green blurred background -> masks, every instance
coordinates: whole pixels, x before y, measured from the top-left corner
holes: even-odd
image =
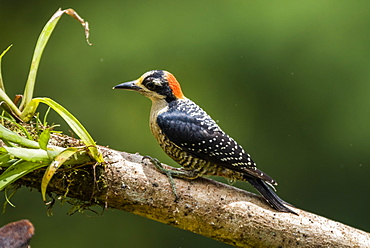
[[[9,95],[22,93],[36,40],[44,24],[58,8],[73,8],[90,23],[92,48],[85,43],[82,27],[70,17],[62,17],[45,50],[38,74],[35,95],[51,97],[72,112],[85,126],[100,145],[108,145],[114,149],[154,156],[166,163],[175,165],[161,150],[152,136],[148,127],[150,101],[136,93],[112,90],[112,86],[124,81],[135,79],[146,71],[153,69],[165,69],[173,73],[182,84],[185,95],[201,105],[233,137],[250,153],[261,169],[279,181],[278,193],[283,199],[303,209],[370,232],[370,152],[370,58],[370,1],[181,1],[20,1],[0,0],[0,50],[4,50],[10,44],[15,44],[3,59],[3,76]],[[53,217],[47,217],[40,195],[36,190],[21,189],[12,200],[17,208],[8,207],[6,213],[0,215],[0,225],[24,218],[31,220],[37,229],[31,244],[35,247],[165,247],[229,247],[216,241],[124,212],[109,209],[100,216],[89,213],[66,216],[70,206],[55,204]],[[48,122],[63,123],[62,130],[68,133],[68,127],[53,113]],[[254,191],[245,182],[235,186]],[[4,202],[4,194],[0,193],[0,203]]]

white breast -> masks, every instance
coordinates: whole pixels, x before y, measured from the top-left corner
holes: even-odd
[[[159,99],[152,99],[152,105],[150,115],[150,128],[152,133],[159,143],[161,143],[159,140],[162,135],[160,128],[158,127],[157,120],[158,115],[168,110],[168,106],[167,102],[163,99],[157,100]]]

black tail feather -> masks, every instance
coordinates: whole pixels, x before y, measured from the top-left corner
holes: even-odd
[[[262,180],[257,178],[246,178],[250,184],[256,188],[265,199],[272,207],[278,211],[292,213],[298,215],[298,214],[284,205],[285,204],[292,205],[288,203],[287,203],[277,196],[275,192]]]

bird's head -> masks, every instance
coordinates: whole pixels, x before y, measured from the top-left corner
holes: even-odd
[[[122,83],[113,87],[113,89],[124,89],[129,90],[136,91],[154,101],[163,99],[169,102],[179,99],[185,99],[180,86],[174,75],[166,71],[160,70],[153,70],[143,74],[139,79],[133,81]]]

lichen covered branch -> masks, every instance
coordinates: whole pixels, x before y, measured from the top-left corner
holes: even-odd
[[[137,154],[131,154],[101,147],[99,147],[107,164],[103,165],[81,165],[81,167],[60,170],[51,181],[48,187],[49,192],[108,208],[113,208],[129,212],[205,236],[238,247],[370,247],[370,234],[348,226],[302,210],[293,208],[299,215],[278,212],[271,208],[263,199],[256,195],[209,179],[202,178],[194,180],[175,179],[179,200],[175,202],[175,197],[167,177],[158,171],[150,161]],[[22,185],[39,188],[43,172],[31,174],[19,181]]]

